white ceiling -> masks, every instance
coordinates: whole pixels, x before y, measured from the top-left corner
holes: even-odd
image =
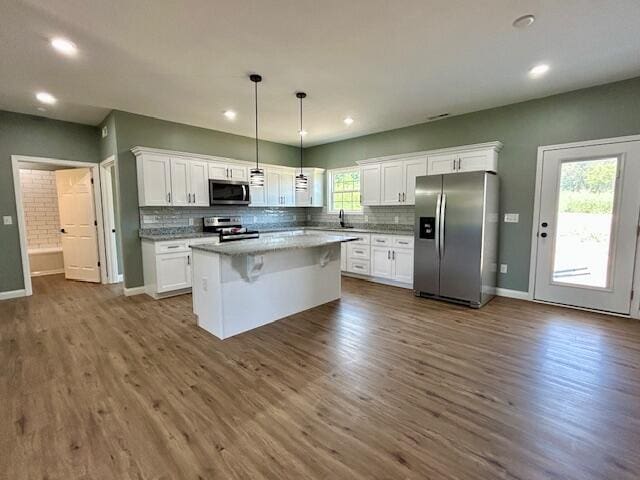
[[[111,108],[244,135],[253,136],[253,87],[246,74],[256,72],[265,76],[260,88],[261,138],[291,144],[297,143],[298,105],[294,93],[301,89],[308,93],[305,109],[306,144],[317,144],[427,121],[429,116],[446,112],[459,114],[640,75],[639,0],[333,0],[57,0],[0,0],[0,109],[38,114],[34,92],[46,89],[60,100],[44,116],[97,125]],[[81,53],[74,59],[61,57],[48,46],[48,39],[57,35],[68,37],[78,45]],[[537,15],[537,22],[527,30],[517,30],[510,25],[516,17],[529,13]],[[527,70],[539,61],[551,64],[551,71],[542,79],[528,79]],[[238,112],[237,120],[230,122],[221,113],[230,107]],[[341,121],[348,114],[356,120],[350,128]]]

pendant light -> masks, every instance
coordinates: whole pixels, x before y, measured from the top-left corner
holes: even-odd
[[[257,74],[251,74],[249,78],[254,84],[255,112],[255,148],[256,166],[250,170],[250,186],[257,187],[263,187],[265,182],[264,169],[259,168],[259,152],[258,129],[258,100],[257,87],[258,83],[262,81],[262,77]]]
[[[303,128],[303,113],[302,100],[306,97],[306,93],[302,92],[297,92],[295,96],[299,99],[300,107],[300,127],[299,131],[300,139],[300,173],[295,178],[295,191],[306,191],[308,187],[308,179],[303,173],[303,135],[306,133]]]

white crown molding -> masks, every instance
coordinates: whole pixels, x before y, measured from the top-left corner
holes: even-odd
[[[149,154],[178,157],[188,157],[192,159],[198,159],[208,161],[237,163],[238,164],[255,165],[255,162],[251,161],[239,160],[227,157],[223,157],[210,155],[186,152],[139,146],[135,146],[130,150],[136,157],[145,154]]]
[[[490,142],[443,148],[439,149],[414,152],[377,157],[370,158],[356,161],[356,164],[361,165],[384,162],[402,159],[409,159],[415,157],[451,153],[460,153],[479,150],[494,149],[497,153],[502,149],[503,145],[501,141],[493,141],[495,142]]]

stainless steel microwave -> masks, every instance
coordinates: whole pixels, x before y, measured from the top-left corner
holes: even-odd
[[[250,199],[249,183],[246,181],[223,180],[209,179],[209,200],[210,205],[249,205]]]

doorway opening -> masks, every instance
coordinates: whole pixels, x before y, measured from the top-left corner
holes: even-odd
[[[108,260],[104,238],[104,224],[101,194],[99,165],[92,163],[13,155],[12,162],[24,283],[26,295],[33,295],[31,276],[57,274],[71,280],[100,283],[111,283],[106,266]]]

